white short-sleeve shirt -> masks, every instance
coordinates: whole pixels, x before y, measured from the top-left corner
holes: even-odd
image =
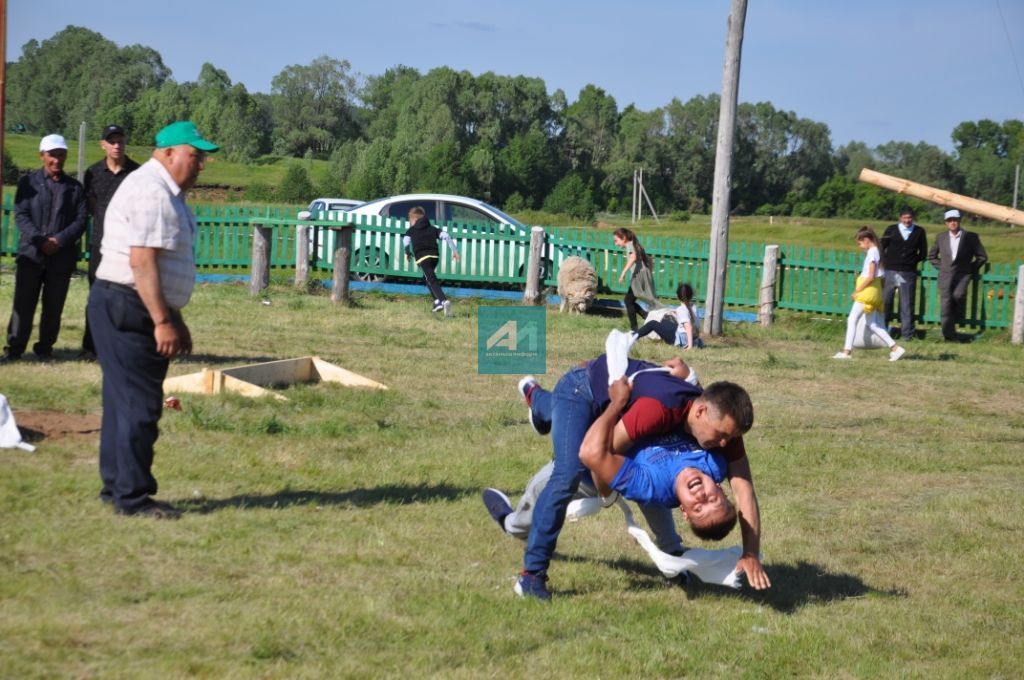
[[[861,276],[867,276],[870,274],[869,267],[872,262],[876,263],[876,267],[875,278],[884,278],[885,274],[885,271],[881,263],[879,249],[872,245],[867,251],[862,268]]]
[[[159,249],[157,263],[161,288],[166,304],[173,309],[180,309],[188,303],[194,286],[195,272],[194,242],[196,227],[194,216],[184,200],[183,193],[164,166],[157,160],[151,159],[126,177],[112,198],[106,212],[101,250],[102,260],[97,271],[97,278],[136,288],[130,261],[130,247],[146,247]]]

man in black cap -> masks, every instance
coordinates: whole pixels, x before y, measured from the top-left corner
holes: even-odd
[[[127,157],[125,131],[120,125],[112,124],[104,128],[100,144],[106,157],[90,166],[85,172],[84,183],[88,213],[92,218],[92,230],[87,249],[89,254],[88,263],[88,281],[91,289],[101,260],[100,245],[102,241],[104,218],[107,207],[116,190],[127,175],[139,167],[138,163]],[[80,358],[86,360],[95,360],[96,352],[87,317]]]

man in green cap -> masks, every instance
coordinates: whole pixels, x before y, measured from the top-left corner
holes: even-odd
[[[190,299],[195,277],[193,242],[197,225],[191,210],[185,203],[185,192],[193,186],[204,166],[206,155],[220,148],[202,137],[191,121],[178,121],[167,126],[156,135],[156,146],[151,159],[123,180],[107,207],[101,250],[102,258],[89,299],[87,313],[102,371],[103,413],[100,446],[101,500],[111,503],[118,514],[147,516],[160,519],[177,519],[181,512],[170,505],[153,499],[158,484],[150,472],[163,404],[162,386],[171,357],[192,351],[192,338],[180,312]]]

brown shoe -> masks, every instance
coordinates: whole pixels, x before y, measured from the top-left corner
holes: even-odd
[[[130,516],[147,517],[155,519],[170,520],[178,520],[183,513],[168,503],[157,501],[152,501],[133,511],[126,511],[119,508],[116,510],[117,514]]]

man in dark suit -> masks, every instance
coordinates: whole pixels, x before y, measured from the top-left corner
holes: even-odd
[[[946,341],[957,341],[956,323],[963,318],[966,307],[967,287],[971,279],[988,260],[986,252],[977,234],[963,230],[960,225],[961,216],[958,210],[947,210],[944,216],[948,231],[938,235],[927,257],[931,263],[938,271],[938,286],[941,299],[940,313],[942,334]]]
[[[913,340],[915,331],[914,313],[919,264],[927,258],[927,238],[923,229],[914,223],[914,212],[909,206],[900,209],[899,223],[888,226],[880,240],[882,264],[885,270],[883,293],[886,323],[896,315],[893,305],[897,289],[899,294],[899,314],[902,340]]]
[[[59,333],[62,313],[71,277],[79,257],[79,241],[86,225],[86,207],[82,185],[64,173],[63,169],[67,154],[67,144],[60,134],[51,134],[42,138],[39,148],[42,168],[19,179],[15,199],[15,218],[20,234],[16,266],[13,310],[7,330],[7,341],[2,360],[7,361],[18,360],[26,349],[32,328],[35,311],[42,296],[42,304],[38,339],[32,350],[41,360],[50,358]]]

